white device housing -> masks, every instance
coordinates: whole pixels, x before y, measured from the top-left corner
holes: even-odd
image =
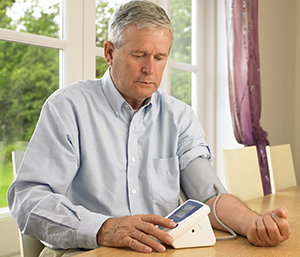
[[[185,217],[178,222],[177,220],[177,227],[173,229],[163,228],[163,230],[170,234],[174,238],[174,242],[171,246],[175,248],[183,248],[196,247],[211,246],[215,244],[216,240],[215,235],[214,235],[208,215],[210,211],[210,207],[207,205],[198,201],[189,199],[181,205],[168,215],[165,217],[173,220],[172,215],[177,211],[181,209],[182,210],[188,205],[192,202],[197,205],[201,205],[201,207],[195,211],[188,215],[185,215]]]

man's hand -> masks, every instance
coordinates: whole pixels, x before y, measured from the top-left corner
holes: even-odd
[[[173,221],[154,214],[147,215],[141,215],[127,216],[119,218],[112,218],[105,221],[101,227],[97,235],[97,240],[98,244],[103,246],[120,247],[128,247],[139,252],[150,253],[153,249],[159,252],[165,252],[165,247],[157,241],[149,236],[153,236],[165,244],[169,244],[173,243],[173,238],[167,233],[156,227],[156,225],[162,226],[168,228],[172,228],[176,227],[176,223]]]
[[[291,232],[289,224],[286,219],[287,219],[288,213],[287,209],[284,206],[275,210],[268,212],[254,220],[250,224],[246,235],[249,241],[253,244],[257,246],[274,246],[278,245],[284,241],[289,238]]]
[[[268,212],[263,215],[260,215],[250,209],[241,201],[233,195],[229,194],[223,194],[218,201],[216,208],[219,219],[232,229],[238,234],[246,237],[253,245],[260,246],[273,246],[278,245],[288,239],[291,233],[289,224],[287,220],[288,212],[286,208],[282,207]],[[224,230],[224,229],[216,220],[211,212],[209,215],[212,226],[217,229]],[[212,208],[214,198],[211,198],[206,202]]]

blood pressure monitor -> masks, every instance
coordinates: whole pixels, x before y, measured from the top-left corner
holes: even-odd
[[[171,246],[175,248],[182,248],[195,247],[210,246],[215,244],[216,240],[215,236],[212,229],[208,216],[211,208],[207,205],[198,201],[189,199],[184,203],[168,215],[165,217],[172,220],[178,224],[174,229],[165,228],[160,226],[159,228],[167,232],[174,238],[174,242]]]

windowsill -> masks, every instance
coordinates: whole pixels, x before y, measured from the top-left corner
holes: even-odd
[[[0,208],[0,217],[9,216],[11,215],[8,207],[4,207]]]

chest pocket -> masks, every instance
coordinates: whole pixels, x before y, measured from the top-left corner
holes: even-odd
[[[162,159],[150,159],[150,174],[152,190],[152,196],[153,200],[165,204],[172,206],[177,206],[178,202],[180,190],[178,157],[174,155],[174,157]]]

